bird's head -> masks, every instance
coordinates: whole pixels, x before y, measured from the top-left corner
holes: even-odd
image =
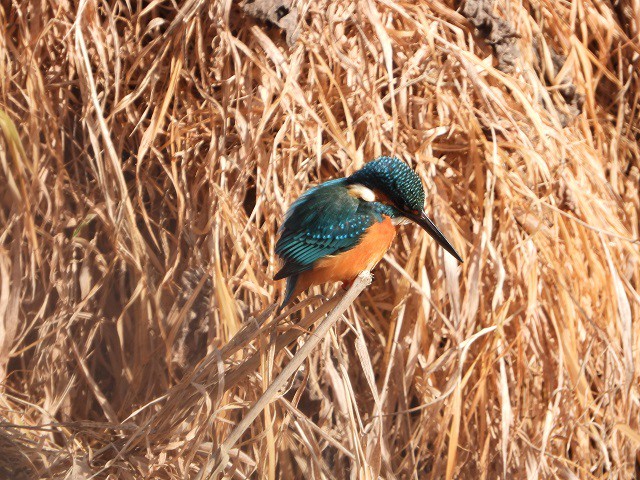
[[[425,194],[420,177],[404,162],[397,158],[389,157],[381,157],[366,164],[363,168],[346,179],[352,193],[365,201],[381,203],[391,207],[394,219],[412,221],[418,224],[448,252],[461,262],[461,258],[454,248],[424,212]]]

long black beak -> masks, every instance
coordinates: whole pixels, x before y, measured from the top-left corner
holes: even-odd
[[[463,260],[454,248],[445,237],[428,217],[424,211],[421,211],[420,214],[407,216],[425,230],[430,236],[436,240],[438,244],[444,248],[449,253],[456,258],[459,262],[463,262]]]

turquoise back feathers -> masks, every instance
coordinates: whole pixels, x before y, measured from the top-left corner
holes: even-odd
[[[290,207],[280,231],[280,238],[277,243],[275,251],[285,262],[282,268],[275,276],[276,280],[306,271],[312,268],[316,261],[326,256],[333,255],[349,250],[358,244],[360,238],[373,223],[382,220],[382,215],[360,200],[349,195],[345,178],[324,183],[306,192]]]

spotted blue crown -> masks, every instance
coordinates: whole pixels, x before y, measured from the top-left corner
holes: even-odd
[[[420,177],[404,162],[398,158],[383,156],[366,164],[362,169],[356,172],[346,180],[351,184],[361,184],[373,190],[379,191],[388,196],[390,201],[402,210],[412,211],[424,209],[425,195]]]

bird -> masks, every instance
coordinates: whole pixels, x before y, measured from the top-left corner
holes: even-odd
[[[287,210],[284,221],[279,231],[280,236],[275,247],[275,252],[283,263],[273,280],[286,279],[286,290],[278,313],[302,292],[315,285],[341,281],[344,287],[350,285],[361,272],[371,270],[379,262],[390,247],[395,236],[397,226],[412,222],[418,224],[448,252],[459,261],[463,261],[461,257],[424,211],[425,194],[420,176],[406,163],[396,157],[382,156],[367,163],[352,175],[327,181],[303,193]]]

